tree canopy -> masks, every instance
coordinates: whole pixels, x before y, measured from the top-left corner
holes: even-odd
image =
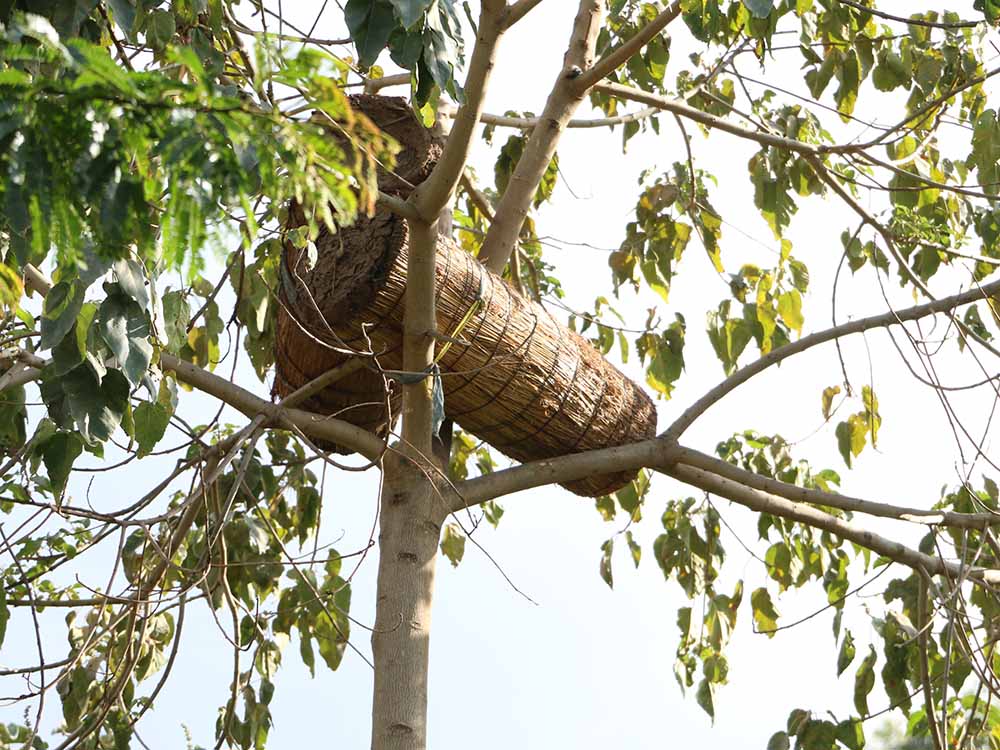
[[[35,653],[4,653],[0,676],[19,717],[0,728],[0,747],[128,748],[171,673],[188,609],[207,608],[232,659],[232,684],[218,699],[215,747],[264,748],[271,738],[275,677],[293,641],[306,668],[337,670],[348,651],[374,668],[372,748],[425,747],[430,609],[437,552],[457,566],[481,520],[502,530],[503,496],[612,472],[636,471],[635,480],[593,505],[614,526],[594,562],[606,585],[645,557],[686,600],[676,614],[676,681],[711,718],[729,676],[727,647],[737,627],[774,639],[788,625],[780,603],[807,589],[822,589],[833,625],[830,678],[854,673],[852,714],[794,708],[767,748],[860,749],[884,712],[904,719],[907,741],[932,748],[1000,747],[995,644],[1000,613],[999,478],[991,443],[1000,321],[1000,130],[994,66],[1000,3],[977,0],[937,13],[882,0],[580,0],[552,36],[566,51],[562,68],[534,72],[554,81],[542,110],[485,111],[491,77],[516,51],[517,26],[542,0],[349,0],[337,9],[317,8],[310,28],[295,25],[280,4],[255,0],[15,0],[0,7],[0,642],[11,625],[29,628]],[[604,357],[639,371],[667,420],[656,438],[510,466],[496,450],[445,420],[439,357],[470,331],[440,329],[435,314],[435,251],[441,234],[590,341]],[[409,242],[402,371],[382,368],[374,351],[344,350],[349,363],[280,398],[273,388],[278,314],[287,313],[288,251],[317,263],[317,239],[381,211],[405,219]],[[668,142],[672,163],[638,172],[633,208],[605,262],[586,255],[602,291],[585,309],[550,250],[545,213],[559,196],[561,135],[574,128],[616,130],[622,150],[598,155],[592,169],[648,142]],[[939,400],[952,432],[930,437],[956,456],[955,476],[927,476],[927,493],[904,506],[862,488],[846,495],[847,472],[879,448],[880,403],[893,399],[894,384],[862,376],[841,352],[841,339],[872,331]],[[805,447],[733,413],[713,444],[695,446],[685,433],[707,410],[757,376],[816,348],[837,348],[841,368],[786,387],[809,390],[840,464],[816,466]],[[325,497],[347,471],[381,472],[377,591],[352,591],[354,572],[375,552],[342,550],[322,524]],[[379,188],[405,148],[352,105],[351,93],[399,94],[442,146],[428,177],[403,195]],[[314,414],[302,405],[319,389],[364,366],[403,391],[402,422],[387,438],[364,431],[342,414]],[[719,200],[720,182],[740,176],[766,231],[772,265],[761,265]],[[840,233],[792,244],[796,212],[818,204],[836,213]],[[147,483],[94,501],[87,476],[145,464]],[[849,274],[861,281],[869,315],[838,319],[839,283]],[[767,584],[748,590],[727,553],[737,540],[764,567]],[[842,621],[846,603],[871,583],[870,632],[854,632]],[[723,282],[676,303],[680,277],[698,264]],[[710,352],[719,381],[710,387],[684,378],[694,351]],[[754,513],[756,540],[735,537],[725,518],[738,505]],[[710,172],[698,152],[750,155],[723,175]],[[378,600],[374,624],[351,617],[352,594]],[[984,423],[968,424],[954,404],[957,393],[974,395]],[[473,148],[488,150],[494,173],[469,167]],[[80,576],[81,561],[96,558],[103,577]],[[357,455],[345,458],[323,450],[333,443]],[[833,298],[809,305],[817,287]]]

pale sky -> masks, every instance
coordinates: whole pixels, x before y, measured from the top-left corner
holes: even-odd
[[[744,578],[745,597],[729,649],[730,683],[717,691],[715,727],[690,695],[683,697],[673,676],[677,608],[689,605],[677,583],[665,582],[651,552],[665,501],[698,494],[667,478],[657,477],[646,503],[644,520],[633,529],[645,555],[638,571],[633,570],[622,543],[615,552],[615,590],[609,590],[597,573],[601,544],[626,522],[603,523],[592,503],[557,488],[536,489],[501,501],[507,511],[497,532],[482,524],[459,569],[439,561],[432,633],[429,746],[436,748],[578,747],[583,749],[688,747],[763,748],[794,708],[833,709],[844,719],[852,712],[854,672],[872,630],[866,610],[882,612],[881,597],[851,597],[844,618],[854,632],[859,657],[838,681],[831,610],[771,639],[752,633],[749,592],[768,581],[764,568],[727,531],[723,538],[728,555],[719,592],[730,594],[736,579]],[[912,381],[884,332],[846,340],[843,351],[855,386],[869,382],[869,359],[883,419],[878,452],[866,450],[852,473],[842,465],[831,426],[821,431],[820,391],[842,380],[834,347],[818,348],[753,381],[705,415],[684,437],[687,443],[707,453],[735,431],[751,428],[797,441],[796,455],[842,473],[845,491],[873,499],[930,507],[944,483],[955,484],[957,452],[934,392]],[[570,130],[558,147],[563,175],[552,204],[538,214],[538,232],[557,239],[547,256],[558,268],[571,306],[584,310],[611,287],[606,252],[570,243],[617,248],[640,190],[636,181],[642,169],[667,170],[686,153],[671,117],[662,116],[661,133],[636,136],[622,157],[620,131]],[[367,746],[370,728],[371,670],[349,650],[338,673],[319,667],[311,680],[292,641],[277,679],[269,748]],[[202,603],[191,606],[177,665],[154,710],[138,726],[143,739],[153,750],[180,747],[186,724],[196,745],[213,746],[215,709],[227,700],[232,653]],[[663,319],[680,310],[687,318],[686,370],[671,401],[658,402],[661,427],[724,376],[704,333],[704,314],[728,293],[699,245],[691,242],[674,281],[669,307],[653,295],[623,291],[617,306],[632,327],[641,327],[648,306],[658,305]],[[546,0],[503,39],[486,111],[539,110],[558,71],[576,4],[568,0]],[[775,265],[777,244],[754,207],[745,164],[755,149],[726,135],[705,138],[691,125],[696,166],[718,176],[711,200],[724,217],[722,260],[730,273],[746,262]],[[842,251],[839,234],[857,223],[846,209],[814,199],[801,202],[789,233],[795,255],[808,263],[813,281],[805,306],[807,332],[829,326],[832,272]],[[377,474],[327,476],[321,539],[344,553],[366,545],[377,505]],[[137,469],[97,476],[89,495],[97,508],[122,505],[157,480],[160,465],[144,460]],[[839,320],[886,309],[876,281],[869,268],[841,276]],[[355,576],[351,615],[365,624],[374,621],[374,549]],[[782,624],[804,617],[825,604],[825,593],[815,584],[777,600]],[[27,614],[11,623],[2,661],[6,665],[34,660]],[[715,504],[742,540],[761,555],[767,546],[756,542],[755,515],[724,501]],[[801,93],[801,54],[791,49],[768,63],[768,75]],[[972,429],[985,417],[975,396],[956,394],[955,403]],[[320,2],[284,3],[289,19],[309,26]],[[472,161],[486,185],[492,182],[493,156],[479,141]],[[974,379],[970,361],[952,357],[944,363],[942,378]],[[326,38],[344,34],[333,3],[315,32]],[[103,582],[101,558],[83,559],[80,574]],[[689,49],[675,39],[668,79],[677,73]],[[869,90],[859,101],[858,116],[883,112]],[[920,538],[920,528],[879,527],[908,542]],[[909,302],[893,277],[885,285],[898,306]],[[898,2],[900,13],[931,9],[941,4]],[[748,76],[763,77],[751,55],[738,60]],[[204,409],[206,401],[183,394],[190,415]],[[976,18],[971,1],[949,4],[964,17]],[[359,648],[368,652],[368,634],[357,626],[351,631]],[[263,395],[266,390],[247,372],[239,382]],[[46,643],[54,655],[65,653],[61,634]],[[20,720],[22,708],[0,710],[3,721]],[[933,283],[941,294],[956,290],[944,276]],[[869,699],[873,709],[887,704],[879,687]],[[62,632],[61,612],[50,613],[53,634]],[[89,476],[77,478],[70,491],[84,493]],[[641,381],[635,358],[625,370]],[[53,700],[45,724],[59,719]],[[892,572],[868,592],[881,591]],[[858,135],[854,124],[837,135]],[[852,587],[865,578],[855,569]],[[497,148],[507,136],[498,129]]]

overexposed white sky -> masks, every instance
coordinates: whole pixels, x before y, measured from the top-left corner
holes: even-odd
[[[726,593],[742,577],[746,594],[729,650],[730,682],[716,694],[717,719],[714,728],[691,694],[683,697],[673,676],[677,608],[689,604],[678,585],[664,580],[651,552],[664,502],[697,493],[658,476],[634,532],[645,553],[635,572],[622,543],[615,556],[615,589],[611,592],[598,575],[600,545],[627,521],[603,522],[591,503],[557,488],[536,489],[501,501],[507,510],[497,532],[482,524],[458,569],[439,562],[432,637],[429,746],[436,748],[576,747],[580,748],[763,747],[795,707],[852,714],[853,667],[837,680],[831,610],[771,639],[752,633],[749,592],[768,583],[764,568],[728,531],[723,537],[728,556],[720,591]],[[845,358],[855,386],[874,381],[883,419],[878,451],[866,450],[851,473],[842,466],[831,425],[821,431],[820,391],[842,380],[834,347],[816,349],[753,381],[708,412],[685,436],[686,443],[707,452],[735,431],[749,428],[799,441],[797,455],[841,472],[845,490],[868,498],[928,507],[939,498],[942,485],[955,483],[958,455],[944,414],[933,392],[913,381],[884,332],[844,341]],[[659,133],[636,136],[622,155],[621,131],[569,130],[558,147],[562,174],[553,202],[538,213],[538,232],[553,239],[547,259],[556,265],[572,306],[585,311],[611,287],[606,250],[618,247],[639,191],[640,171],[662,172],[687,156],[672,118],[663,116]],[[295,641],[287,647],[272,707],[275,721],[268,747],[364,747],[369,741],[372,671],[349,650],[338,673],[319,666],[314,680],[300,663]],[[225,704],[231,672],[231,651],[201,602],[191,607],[174,673],[138,731],[153,750],[180,746],[187,726],[195,743],[212,747],[217,707]],[[724,376],[704,333],[704,316],[728,291],[694,240],[674,281],[669,307],[654,295],[623,291],[617,306],[633,328],[641,328],[648,307],[656,305],[665,320],[680,311],[687,317],[686,371],[671,401],[658,402],[662,426]],[[546,0],[502,40],[486,111],[541,110],[562,58],[576,4],[568,0]],[[719,178],[711,201],[724,217],[722,261],[730,273],[746,262],[773,267],[779,247],[753,205],[746,164],[755,149],[720,133],[706,138],[690,125],[696,165]],[[842,251],[840,232],[857,225],[853,214],[835,203],[803,199],[788,236],[813,277],[805,307],[807,332],[829,326],[833,272]],[[343,553],[365,547],[377,507],[377,474],[327,476],[322,535]],[[97,476],[88,495],[96,507],[120,505],[159,479],[144,460],[139,468]],[[840,320],[886,309],[875,277],[867,267],[855,277],[844,271],[838,305]],[[867,609],[879,614],[884,579],[846,604],[845,623],[854,630],[860,662],[871,631]],[[354,577],[352,616],[364,623],[374,622],[375,550]],[[2,657],[5,665],[34,660],[29,620],[23,612],[12,622]],[[776,601],[783,624],[807,615],[826,603],[819,584]],[[790,49],[767,61],[767,77],[802,93],[801,54]],[[762,555],[751,512],[715,501],[727,522],[743,542]],[[971,428],[984,425],[983,394],[955,394],[954,402]],[[968,358],[941,357],[941,378],[967,382],[977,378]],[[899,119],[868,89],[860,97],[856,115],[888,121]],[[668,79],[681,69],[694,46],[679,20]],[[284,12],[296,25],[309,27],[321,2],[284,3]],[[495,152],[478,140],[472,162],[485,184],[491,184]],[[318,37],[344,36],[339,10],[331,2],[317,28]],[[941,5],[901,0],[887,8],[905,14]],[[83,573],[103,582],[101,558],[80,561]],[[757,79],[765,76],[750,54],[739,58],[740,70]],[[893,278],[885,284],[899,307],[911,299]],[[920,528],[880,526],[911,542],[919,538]],[[933,281],[941,295],[958,289],[956,276]],[[839,137],[854,137],[861,128],[828,121]],[[967,18],[975,18],[971,0],[947,5]],[[72,493],[84,494],[90,476],[75,478]],[[19,720],[21,708],[0,710],[3,721]],[[367,651],[367,632],[353,628],[358,647]],[[634,358],[624,369],[641,382],[643,376]],[[264,394],[249,371],[238,381]],[[879,688],[869,699],[873,708],[887,704]],[[207,401],[184,393],[196,413]],[[61,657],[66,645],[53,640],[46,646]],[[52,704],[46,725],[59,719]],[[593,116],[585,103],[577,116]],[[498,128],[497,149],[507,136]],[[856,569],[852,586],[864,580]]]

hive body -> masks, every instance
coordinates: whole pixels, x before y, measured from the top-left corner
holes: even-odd
[[[446,414],[469,432],[521,462],[647,439],[655,434],[656,411],[648,396],[600,355],[591,344],[554,319],[541,305],[526,299],[446,237],[438,240],[436,270],[438,331],[455,339],[440,361]],[[298,266],[290,298],[295,311],[315,300],[315,309],[300,320],[315,337],[333,346],[375,351],[382,370],[401,370],[407,236],[405,221],[384,211],[334,235],[323,233],[318,241],[319,261],[311,271]],[[331,413],[357,403],[356,409],[340,412],[339,417],[383,434],[388,426],[381,375],[367,370],[339,381],[307,406]],[[285,392],[343,360],[342,356],[314,342],[292,321],[286,320],[279,333],[279,392]],[[602,495],[628,482],[632,473],[599,476],[565,485],[573,491],[588,496]],[[398,412],[398,385],[388,400]],[[290,248],[287,255],[294,269],[298,255]],[[327,323],[320,322],[316,307]]]
[[[447,415],[466,430],[512,458],[524,462],[647,439],[655,435],[656,410],[645,392],[604,359],[586,340],[554,319],[541,305],[525,298],[447,237],[439,237],[436,258],[436,299],[437,331],[453,340],[439,361]],[[303,408],[335,416],[385,436],[399,410],[401,387],[384,373],[402,370],[402,335],[408,237],[406,221],[383,210],[335,233],[323,230],[317,240],[318,260],[313,268],[307,268],[299,251],[287,244],[285,250],[281,309],[278,320],[276,393],[282,396],[349,358],[345,351],[374,352],[376,364],[339,380],[303,404]],[[598,496],[616,490],[635,476],[633,471],[588,478],[563,485],[579,495]],[[376,122],[399,139],[415,137],[395,114],[398,109],[384,108],[377,97],[358,103],[377,113]],[[433,157],[407,156],[408,174],[384,180],[400,193],[425,177]],[[304,219],[293,205],[289,223],[300,224]],[[418,151],[435,152],[435,144],[421,140]]]

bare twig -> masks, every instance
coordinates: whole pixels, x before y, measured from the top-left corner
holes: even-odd
[[[496,220],[491,224],[478,258],[491,270],[500,274],[514,248],[538,185],[554,155],[560,137],[572,115],[586,94],[586,89],[576,85],[576,81],[590,65],[602,19],[603,3],[598,0],[581,0],[563,65],[540,117],[540,125],[534,128],[496,211]]]

